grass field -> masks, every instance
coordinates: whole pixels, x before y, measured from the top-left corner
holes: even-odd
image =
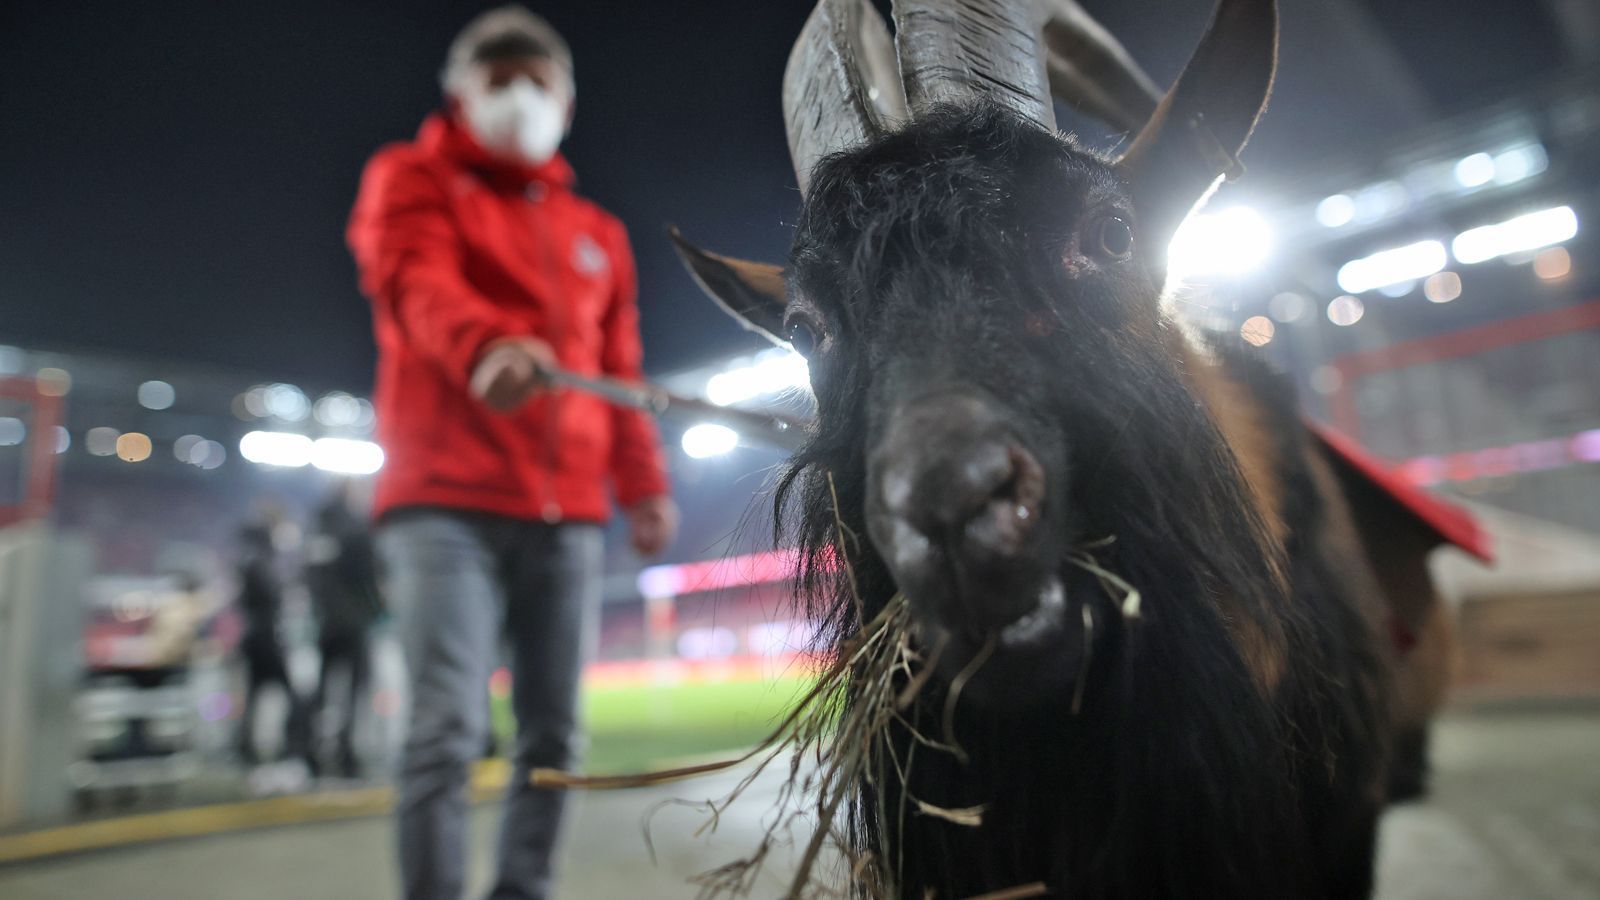
[[[716,681],[684,681],[673,684],[586,685],[583,698],[585,720],[590,742],[584,769],[596,773],[630,772],[654,768],[686,758],[745,749],[769,733],[789,707],[811,683],[805,674],[777,678]],[[495,727],[506,747],[515,728],[507,698],[494,698]]]

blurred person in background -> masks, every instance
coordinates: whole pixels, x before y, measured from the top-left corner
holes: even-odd
[[[378,594],[374,551],[367,518],[356,510],[358,500],[353,481],[341,485],[316,512],[312,533],[306,544],[305,579],[317,625],[320,673],[311,704],[312,722],[325,725],[333,680],[342,671],[346,688],[335,730],[336,750],[335,770],[341,777],[355,778],[361,775],[354,739],[358,712],[367,699],[370,673],[370,633],[384,610]]]
[[[578,745],[577,699],[580,670],[596,638],[604,522],[610,515],[609,489],[626,514],[633,548],[647,556],[665,549],[677,526],[658,436],[650,418],[586,394],[543,390],[549,367],[637,380],[641,375],[635,271],[621,222],[573,192],[573,170],[557,151],[573,115],[574,85],[570,50],[548,23],[519,7],[504,7],[473,19],[451,45],[442,78],[446,107],[426,120],[415,140],[382,148],[367,166],[347,233],[365,293],[372,299],[379,356],[376,396],[385,463],[376,483],[377,545],[385,599],[398,618],[412,701],[401,764],[397,819],[401,869],[406,897],[448,900],[463,892],[467,768],[480,755],[489,725],[484,695],[497,640],[508,645],[518,731],[492,898],[547,898],[565,795],[529,785],[531,768],[573,766]]]
[[[306,758],[309,766],[309,719],[306,707],[290,680],[285,647],[280,630],[283,592],[277,569],[277,555],[273,537],[275,515],[270,513],[263,520],[246,524],[239,533],[238,592],[236,603],[243,625],[238,649],[245,666],[246,682],[245,699],[236,739],[237,752],[245,765],[254,766],[261,760],[255,742],[254,727],[258,704],[263,691],[274,685],[279,686],[286,696],[288,707],[283,744],[283,756]]]

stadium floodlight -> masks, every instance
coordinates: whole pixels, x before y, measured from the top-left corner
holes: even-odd
[[[1571,206],[1560,206],[1522,215],[1500,223],[1473,228],[1461,233],[1453,240],[1451,248],[1456,260],[1466,264],[1480,263],[1496,257],[1534,250],[1566,242],[1576,236],[1579,222]]]
[[[1443,243],[1436,240],[1425,240],[1375,253],[1366,257],[1348,262],[1338,270],[1337,279],[1339,287],[1351,295],[1424,278],[1442,270],[1449,260]]]
[[[731,368],[712,376],[707,382],[706,397],[717,405],[726,406],[763,396],[777,394],[787,390],[806,388],[810,384],[809,369],[804,357],[789,350],[773,349],[758,355],[752,363]]]
[[[369,475],[381,470],[385,460],[385,454],[381,447],[374,442],[354,439],[325,437],[317,439],[311,445],[310,462],[315,468],[331,473],[349,475]]]
[[[1192,216],[1179,227],[1168,247],[1168,270],[1171,277],[1178,279],[1202,275],[1237,275],[1256,269],[1267,259],[1273,248],[1272,228],[1261,214],[1247,206],[1236,206],[1213,213],[1204,213]]]
[[[311,463],[312,457],[313,441],[305,435],[281,432],[253,431],[242,436],[239,446],[240,454],[248,461],[262,465],[289,468],[303,467]]]
[[[737,432],[722,425],[711,423],[701,423],[691,427],[684,432],[682,439],[682,448],[687,455],[696,459],[703,459],[727,454],[737,447],[739,439]]]

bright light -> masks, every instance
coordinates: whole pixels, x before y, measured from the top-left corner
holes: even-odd
[[[252,431],[241,437],[239,448],[241,455],[247,460],[258,464],[292,468],[308,465],[311,461],[313,441],[305,435],[278,432]]]
[[[192,454],[196,447],[204,443],[205,439],[200,436],[192,434],[186,434],[174,440],[173,449],[173,455],[179,462],[190,463]]]
[[[300,388],[287,384],[273,384],[266,387],[261,394],[261,403],[266,413],[286,421],[300,421],[305,419],[310,411],[310,402]],[[255,413],[256,407],[251,406],[250,411]]]
[[[1494,156],[1494,180],[1496,184],[1505,185],[1517,182],[1541,173],[1548,167],[1548,155],[1540,143],[1530,143],[1503,151]]]
[[[1179,227],[1168,249],[1168,276],[1179,280],[1192,276],[1241,274],[1259,267],[1271,253],[1273,242],[1271,227],[1261,215],[1251,208],[1240,206],[1213,213],[1193,215]]]
[[[124,434],[118,437],[115,443],[116,454],[123,460],[130,463],[143,461],[149,458],[153,449],[153,444],[150,438],[143,433],[134,432]]]
[[[213,470],[219,467],[225,462],[227,453],[225,447],[220,443],[214,440],[206,440],[192,452],[190,462],[204,470]]]
[[[178,438],[174,443],[173,450],[174,456],[178,461],[208,470],[218,468],[226,460],[226,450],[221,444],[213,440],[208,440],[198,435],[187,434]]]
[[[682,448],[687,455],[696,459],[702,459],[727,454],[737,447],[739,438],[737,432],[720,424],[703,423],[692,426],[684,432],[682,439]]]
[[[1354,219],[1356,211],[1355,201],[1347,194],[1335,194],[1325,198],[1319,202],[1315,210],[1315,216],[1318,223],[1325,227],[1332,228],[1337,228],[1349,223]]]
[[[1452,252],[1458,261],[1469,264],[1478,263],[1500,256],[1534,250],[1568,241],[1578,233],[1578,219],[1570,206],[1561,206],[1523,215],[1497,224],[1470,229],[1459,234],[1452,243]]]
[[[1364,316],[1364,305],[1358,297],[1343,295],[1333,299],[1328,305],[1326,315],[1333,324],[1343,327],[1347,327],[1355,324]]]
[[[705,387],[707,396],[714,404],[725,406],[787,390],[807,387],[810,383],[808,367],[805,358],[796,353],[782,350],[770,350],[760,355],[752,364],[731,369],[712,376]]]
[[[310,463],[320,470],[339,474],[356,475],[370,475],[382,468],[385,459],[383,449],[377,444],[369,441],[340,438],[319,438],[312,444]]]
[[[1533,261],[1533,268],[1535,273],[1540,279],[1548,281],[1559,280],[1571,273],[1571,260],[1570,255],[1566,249],[1561,247],[1554,247],[1540,251]]]
[[[1348,262],[1338,270],[1337,281],[1340,288],[1352,294],[1360,293],[1391,285],[1404,283],[1427,277],[1443,269],[1448,261],[1444,245],[1437,240],[1427,240],[1379,252],[1364,258]]]
[[[1271,319],[1258,315],[1247,319],[1241,324],[1240,333],[1242,339],[1253,346],[1259,347],[1264,346],[1272,341],[1275,331],[1275,327]]]
[[[58,425],[54,426],[55,442],[55,454],[65,453],[70,447],[72,442],[70,433],[67,428]]]
[[[140,405],[151,410],[164,410],[170,408],[175,402],[175,390],[172,385],[163,381],[153,380],[141,383],[137,390],[137,399]]]
[[[16,446],[22,444],[26,437],[27,429],[25,423],[20,419],[13,417],[0,417],[0,446]]]
[[[1462,282],[1460,277],[1457,273],[1450,271],[1442,271],[1431,276],[1425,281],[1423,289],[1425,297],[1431,302],[1438,304],[1447,303],[1459,297],[1462,291]]]
[[[348,427],[356,424],[363,414],[360,402],[353,396],[344,392],[332,392],[321,397],[313,407],[313,415],[319,423],[331,427]]]
[[[1454,165],[1454,175],[1457,182],[1464,188],[1475,188],[1487,184],[1495,178],[1495,161],[1488,153],[1478,152],[1463,158]]]

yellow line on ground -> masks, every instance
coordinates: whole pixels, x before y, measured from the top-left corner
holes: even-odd
[[[268,827],[383,815],[391,810],[395,794],[390,786],[326,791],[139,814],[0,836],[0,864],[23,862],[65,854]],[[510,775],[510,765],[503,759],[484,760],[475,767],[468,791],[474,804],[491,800],[502,791]]]

